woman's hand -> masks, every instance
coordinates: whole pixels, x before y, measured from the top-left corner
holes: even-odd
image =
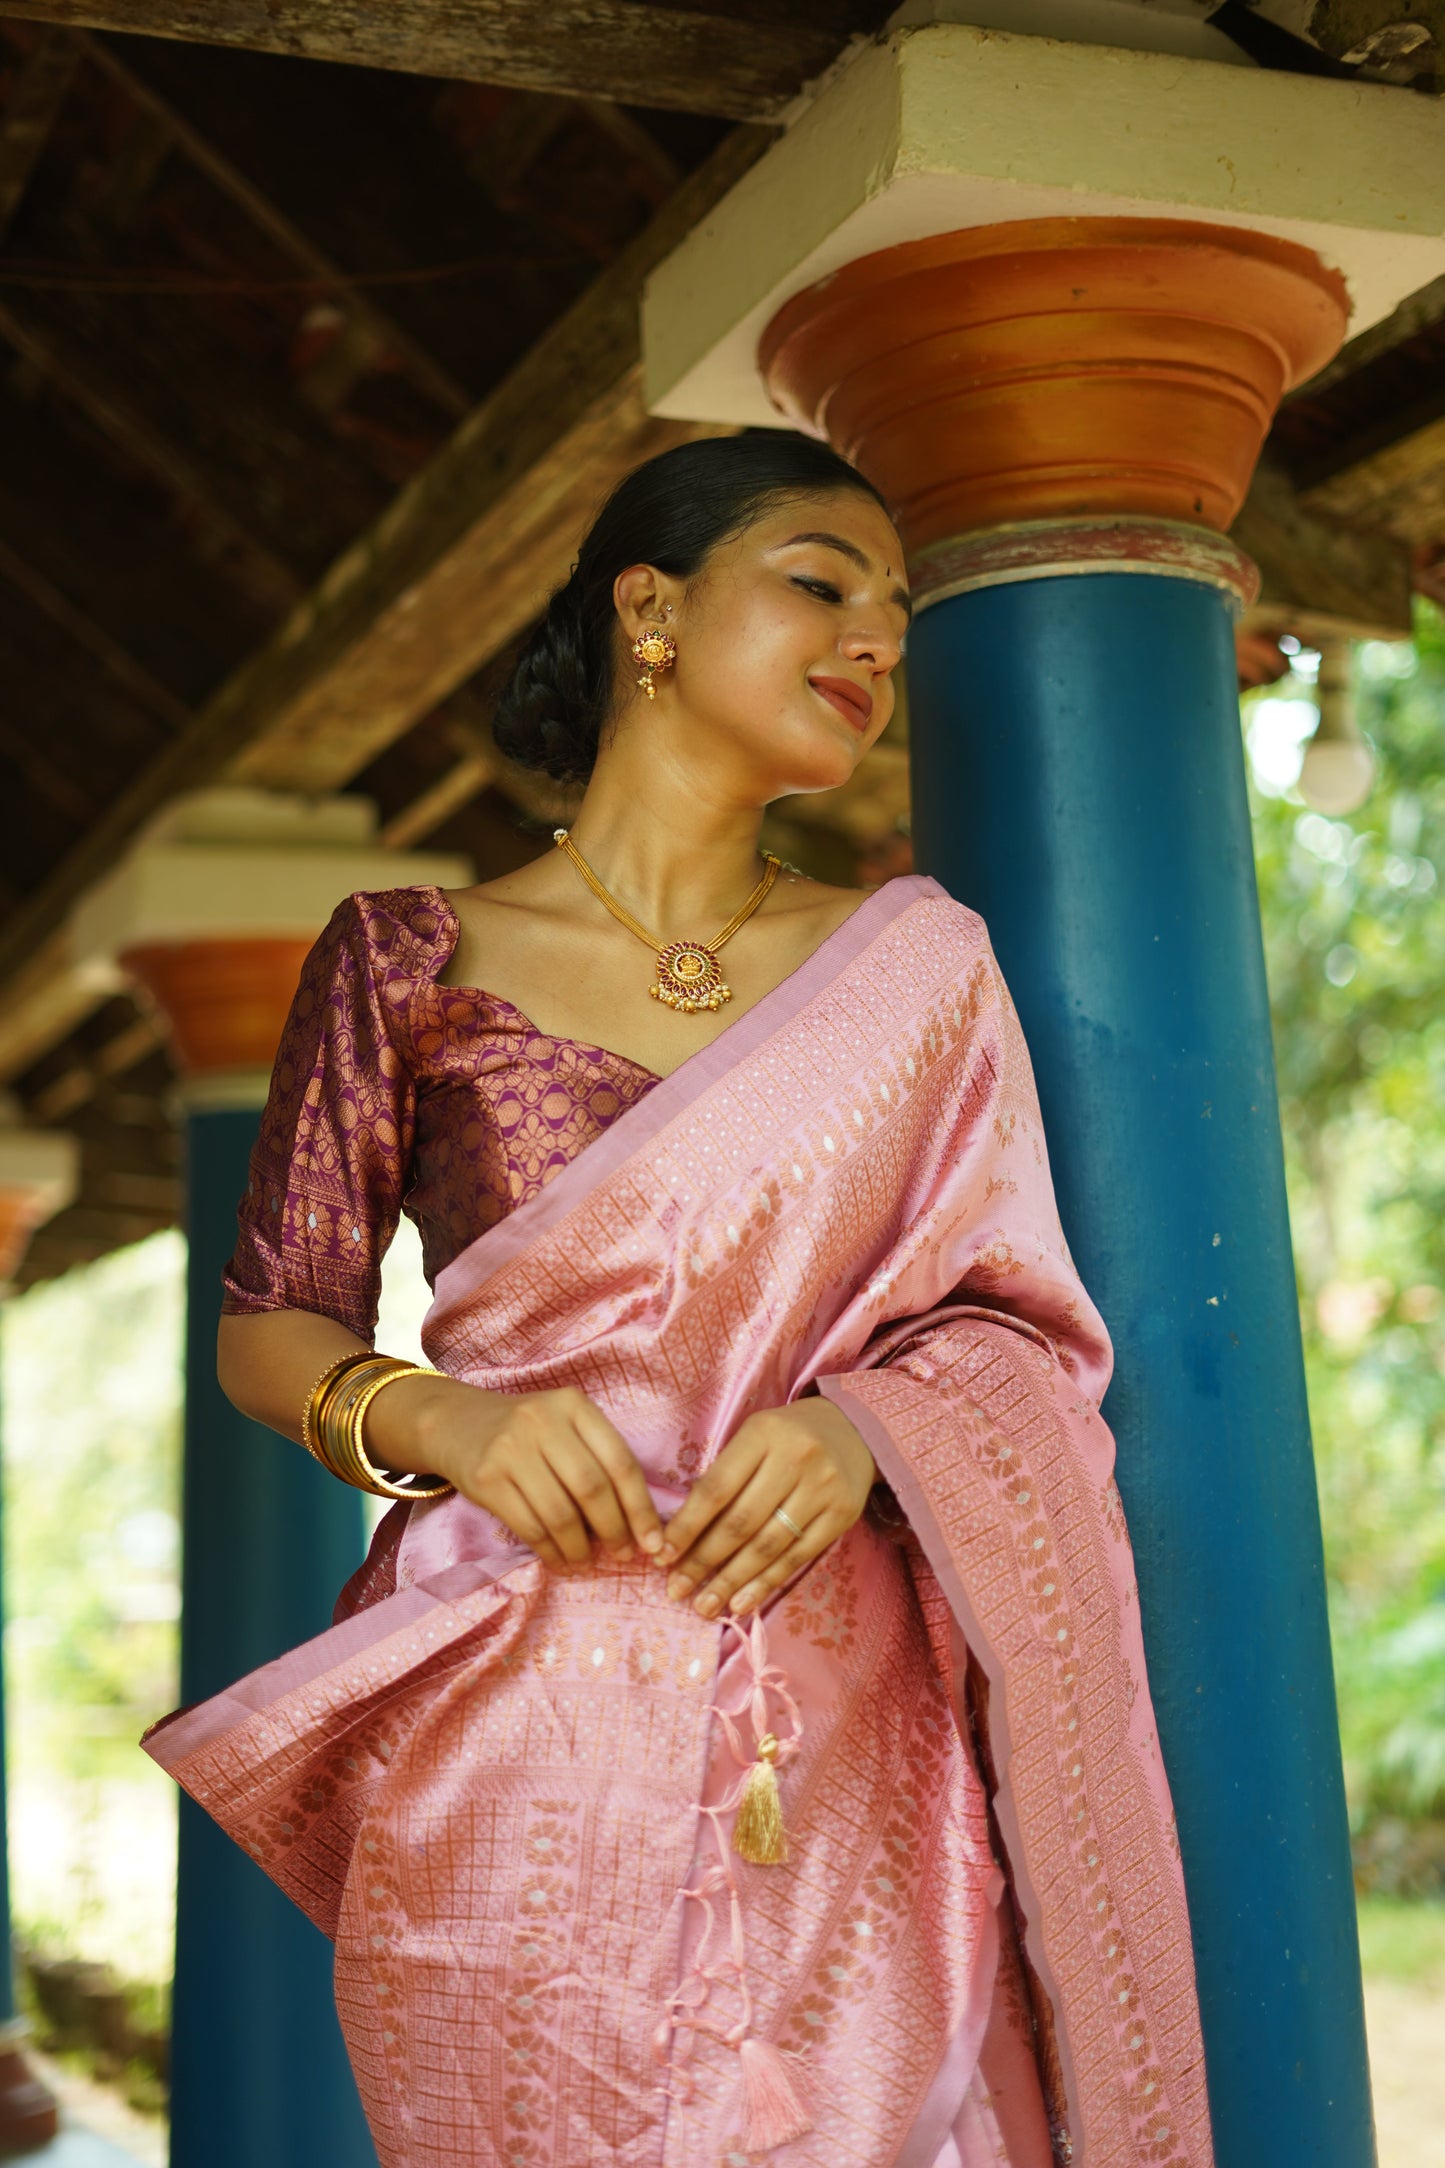
[[[638,1460],[614,1425],[581,1390],[569,1387],[520,1395],[494,1393],[453,1380],[424,1376],[399,1381],[378,1397],[366,1420],[366,1443],[374,1461],[387,1466],[389,1442],[406,1465],[432,1469],[466,1497],[495,1515],[554,1572],[588,1570],[595,1537],[620,1561],[661,1549],[661,1525]]]
[[[666,1528],[658,1562],[672,1566],[667,1592],[682,1600],[697,1591],[695,1609],[708,1618],[728,1607],[735,1616],[745,1614],[830,1546],[861,1517],[877,1472],[872,1456],[857,1428],[831,1402],[811,1395],[786,1407],[759,1412],[746,1419]],[[802,1531],[797,1538],[775,1514],[780,1507]]]

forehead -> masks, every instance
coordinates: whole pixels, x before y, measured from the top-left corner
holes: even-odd
[[[801,494],[765,510],[746,532],[747,545],[760,551],[781,547],[794,534],[825,530],[849,542],[897,576],[903,571],[902,545],[887,513],[870,497],[850,488]]]

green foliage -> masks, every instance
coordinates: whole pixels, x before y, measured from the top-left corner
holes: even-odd
[[[1366,644],[1356,655],[1361,722],[1378,755],[1379,777],[1368,802],[1350,819],[1326,819],[1255,777],[1252,799],[1310,1395],[1325,1531],[1347,1774],[1357,1831],[1390,1817],[1445,1816],[1445,999],[1445,623],[1422,605],[1414,651]],[[1262,702],[1291,691],[1288,684],[1246,704],[1246,727],[1259,731]]]
[[[11,1887],[16,1924],[31,1942],[60,1954],[114,1962],[127,1977],[161,1979],[169,1972],[174,1871],[175,1803],[172,1783],[137,1747],[143,1728],[176,1704],[177,1695],[178,1519],[185,1246],[179,1234],[162,1234],[27,1292],[0,1311],[0,1356],[3,1360],[7,1710]]]
[[[164,1236],[31,1292],[4,1313],[6,1610],[11,1692],[28,1711],[27,1740],[50,1765],[76,1778],[131,1771],[139,1730],[175,1703],[183,1267],[180,1237]]]
[[[1362,1965],[1367,1979],[1385,1978],[1435,1991],[1445,1988],[1445,1905],[1411,1902],[1388,1896],[1370,1896],[1359,1899],[1358,1912]]]

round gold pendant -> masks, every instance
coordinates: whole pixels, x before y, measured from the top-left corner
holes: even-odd
[[[703,1009],[715,1011],[732,998],[731,989],[723,982],[720,965],[714,952],[703,943],[682,941],[670,944],[659,952],[657,958],[657,982],[649,989],[652,997],[677,1010],[693,1014]]]

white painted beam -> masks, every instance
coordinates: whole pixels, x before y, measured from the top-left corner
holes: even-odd
[[[1256,228],[1305,245],[1344,273],[1352,299],[1351,333],[1359,333],[1445,269],[1445,103],[1381,86],[1224,65],[1213,61],[939,23],[898,31],[845,65],[783,137],[650,276],[643,298],[644,391],[650,411],[670,417],[740,424],[777,423],[756,367],[758,338],[790,295],[864,254],[929,234],[1013,220],[1065,216],[1171,217]]]

